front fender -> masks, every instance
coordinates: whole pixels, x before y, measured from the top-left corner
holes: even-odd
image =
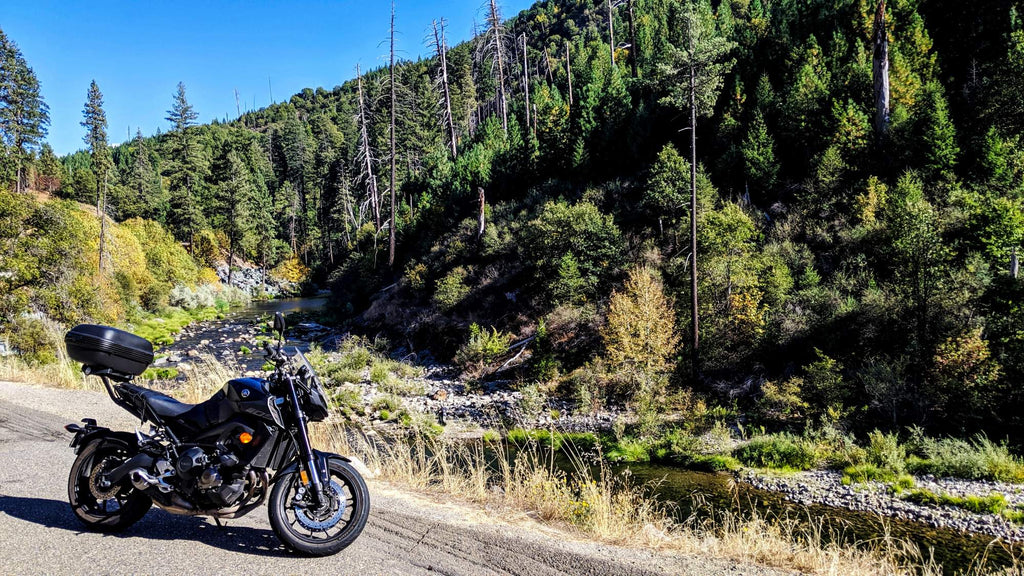
[[[352,459],[338,454],[313,450],[314,456],[317,462],[317,465],[320,470],[322,479],[327,477],[328,464],[330,460],[339,460],[350,464]],[[283,468],[277,471],[271,480],[271,484],[275,483],[282,477],[288,474],[299,472],[301,461],[298,456]]]

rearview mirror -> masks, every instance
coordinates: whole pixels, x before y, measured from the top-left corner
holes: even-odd
[[[278,333],[279,337],[283,338],[286,329],[286,325],[284,317],[281,312],[276,312],[274,316],[273,326],[273,330]]]

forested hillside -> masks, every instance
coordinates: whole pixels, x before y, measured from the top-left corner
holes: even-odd
[[[363,71],[334,89],[307,89],[284,102],[223,122],[198,125],[184,85],[168,102],[168,132],[123,143],[97,155],[97,146],[58,160],[38,137],[26,141],[13,123],[13,89],[0,90],[5,151],[2,177],[13,190],[0,210],[5,222],[22,189],[33,188],[97,206],[117,220],[141,217],[164,224],[200,263],[233,255],[268,268],[294,257],[312,269],[310,282],[332,289],[342,317],[354,331],[385,332],[398,344],[472,364],[499,357],[507,345],[530,337],[528,363],[516,376],[591,405],[624,400],[639,411],[693,401],[687,390],[769,427],[802,427],[806,421],[841,422],[855,430],[921,425],[937,433],[985,432],[1018,440],[1024,401],[1024,281],[1018,277],[1017,255],[1024,244],[1024,23],[1011,0],[724,0],[545,0],[506,21],[493,0],[481,8],[481,26],[474,40],[448,48],[442,19],[428,35],[435,57]],[[5,60],[3,86],[18,86],[18,76],[13,57]],[[693,334],[695,280],[699,339]],[[18,52],[11,39],[4,39],[5,54]],[[5,239],[22,231],[0,228]]]

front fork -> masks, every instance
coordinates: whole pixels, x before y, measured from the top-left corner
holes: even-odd
[[[322,471],[310,444],[307,427],[307,419],[304,412],[301,408],[298,398],[293,378],[289,377],[288,381],[293,410],[298,420],[299,444],[299,451],[313,487],[312,499],[315,505],[319,507],[323,504],[322,497],[324,485],[328,480],[326,465]],[[300,480],[301,478],[301,466],[300,468]]]

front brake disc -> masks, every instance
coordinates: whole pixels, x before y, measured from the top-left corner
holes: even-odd
[[[327,501],[318,510],[308,506],[303,508],[295,507],[296,520],[304,527],[310,530],[326,530],[336,525],[344,513],[345,509],[344,500],[342,496],[343,489],[336,481],[332,480],[328,490],[323,491]]]

